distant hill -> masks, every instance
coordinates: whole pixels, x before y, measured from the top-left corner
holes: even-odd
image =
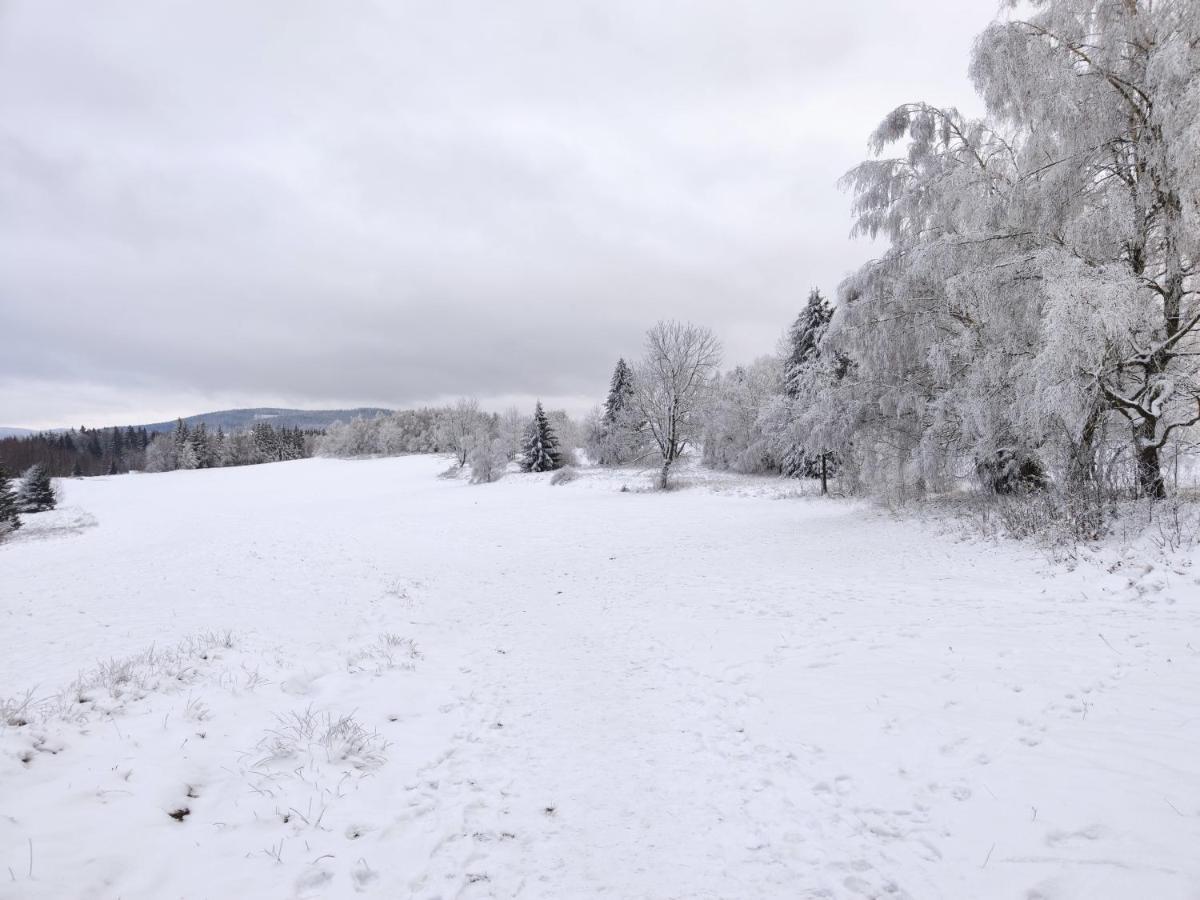
[[[316,429],[325,428],[337,421],[347,422],[356,417],[372,419],[392,411],[381,408],[363,408],[332,410],[307,410],[272,408],[254,408],[250,409],[224,410],[183,417],[183,422],[189,426],[203,424],[209,428],[221,428],[228,430],[247,428],[259,422],[265,422],[277,427]],[[151,432],[169,432],[175,428],[177,422],[173,420],[140,426]]]
[[[34,433],[31,429],[15,427],[0,426],[0,438],[29,436]]]

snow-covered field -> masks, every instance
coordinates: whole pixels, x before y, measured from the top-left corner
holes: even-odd
[[[265,466],[67,481],[64,507],[35,517],[0,552],[0,698],[11,697],[0,732],[0,898],[620,897],[1198,898],[1200,883],[1200,586],[1188,565],[1143,564],[1113,553],[1068,572],[1022,546],[958,540],[857,504],[791,496],[794,484],[713,477],[670,495],[618,490],[646,479],[590,471],[571,484],[551,487],[546,476],[513,476],[488,487],[436,479],[446,461],[429,457],[363,461],[310,460]]]

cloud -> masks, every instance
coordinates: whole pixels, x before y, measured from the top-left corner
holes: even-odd
[[[768,351],[814,284],[827,291],[875,249],[848,240],[848,202],[833,182],[865,153],[865,135],[894,104],[915,98],[972,107],[965,71],[970,38],[995,11],[992,0],[937,0],[920,6],[853,0],[832,7],[775,0],[664,2],[347,2],[73,3],[66,0],[9,0],[0,17],[0,423],[43,425],[193,413],[197,403],[413,404],[464,392],[487,398],[547,396],[581,409],[601,395],[617,355],[636,356],[644,329],[661,317],[687,318],[709,325],[725,339],[731,362]]]

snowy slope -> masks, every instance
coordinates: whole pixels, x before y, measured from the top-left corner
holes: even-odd
[[[445,460],[412,458],[364,461],[309,460],[265,466],[67,481],[64,508],[34,517],[0,552],[0,698],[33,693],[30,705],[9,704],[0,744],[0,898],[457,897],[1195,897],[1200,893],[1199,590],[1190,569],[1052,569],[1042,557],[1014,546],[954,541],[850,503],[791,497],[793,484],[712,476],[671,495],[617,491],[639,479],[593,472],[564,487],[527,475],[480,487],[435,478]]]

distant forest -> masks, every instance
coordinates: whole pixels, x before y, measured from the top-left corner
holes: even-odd
[[[256,464],[312,456],[312,446],[322,430],[281,427],[259,422],[251,428],[226,432],[222,427],[211,431],[203,424],[190,427],[180,419],[170,432],[154,433],[146,427],[82,428],[0,438],[0,460],[9,471],[19,473],[36,464],[44,465],[52,477],[80,477],[125,473],[131,471],[164,471],[177,468],[202,468]]]

